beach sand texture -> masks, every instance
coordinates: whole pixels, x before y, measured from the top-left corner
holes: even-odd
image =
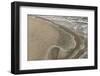
[[[27,37],[28,41],[28,50],[27,48],[28,52],[27,51],[28,55],[28,60],[41,60],[62,59],[74,59],[83,58],[87,58],[87,56],[81,56],[85,54],[83,53],[87,51],[86,38],[83,38],[85,37],[78,34],[77,33],[77,32],[72,31],[72,29],[66,27],[60,26],[60,25],[53,22],[52,21],[42,17],[36,16],[28,15],[28,33]],[[69,26],[73,25],[69,22],[66,22],[67,27],[68,26]]]

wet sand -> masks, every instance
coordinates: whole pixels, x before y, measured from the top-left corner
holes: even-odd
[[[28,60],[38,60],[53,59],[72,59],[79,58],[84,52],[85,51],[86,51],[84,42],[81,37],[71,30],[67,28],[61,26],[57,24],[43,18],[35,16],[28,16]],[[69,23],[68,24],[70,27]]]

